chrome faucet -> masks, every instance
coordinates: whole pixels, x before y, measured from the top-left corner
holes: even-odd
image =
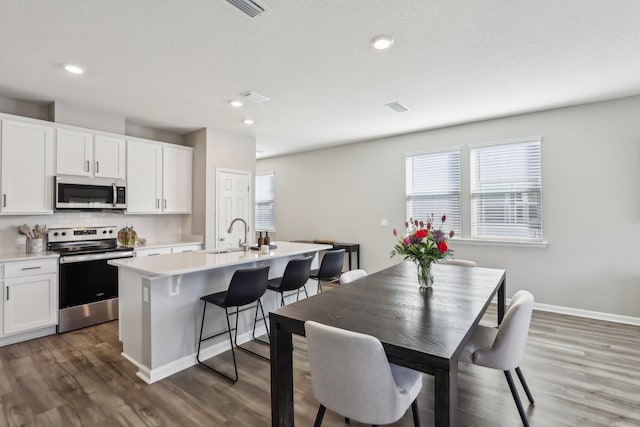
[[[238,217],[238,218],[233,219],[227,231],[227,233],[231,233],[232,231],[233,226],[236,221],[241,221],[244,225],[244,243],[239,243],[239,247],[243,248],[246,252],[248,249],[247,236],[248,230],[248,226],[246,222],[243,218]]]

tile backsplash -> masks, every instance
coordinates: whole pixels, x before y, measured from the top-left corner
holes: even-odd
[[[139,236],[150,241],[179,241],[185,236],[190,235],[190,221],[181,215],[127,215],[120,213],[98,212],[57,212],[52,215],[6,216],[0,216],[0,247],[25,247],[25,237],[17,232],[18,225],[27,224],[31,229],[35,224],[46,225],[50,228],[81,226],[115,226],[121,228],[127,225],[133,225]]]

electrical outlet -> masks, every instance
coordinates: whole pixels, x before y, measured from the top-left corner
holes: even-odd
[[[381,226],[386,227],[388,226],[388,222],[387,219],[381,219],[380,224]]]

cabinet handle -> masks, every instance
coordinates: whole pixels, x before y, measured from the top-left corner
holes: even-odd
[[[159,253],[152,253],[150,254],[146,255],[148,256],[157,256],[161,254]]]
[[[160,203],[159,199],[156,199],[156,209],[159,209],[160,207]]]
[[[164,199],[164,204],[163,208],[166,209],[167,207],[167,201],[168,200]]]
[[[42,267],[40,266],[35,266],[33,267],[24,267],[20,270],[32,270],[39,269]]]
[[[100,162],[96,161],[96,171],[94,172],[99,173],[99,163]]]
[[[9,286],[7,286],[6,289],[6,300],[9,301]]]
[[[89,160],[88,160],[84,163],[86,163],[86,172],[89,172],[90,164]]]
[[[7,195],[5,194],[3,194],[3,207],[6,207],[7,205]]]

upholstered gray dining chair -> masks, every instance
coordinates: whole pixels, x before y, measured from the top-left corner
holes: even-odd
[[[361,269],[356,269],[358,270],[352,270],[345,272],[340,275],[340,284],[342,285],[353,282],[354,281],[360,278],[367,276],[367,272],[366,271]]]
[[[325,325],[308,320],[305,324],[305,332],[308,341],[312,387],[314,394],[320,405],[314,426],[320,427],[326,407],[345,417],[347,422],[351,419],[371,425],[389,424],[399,420],[411,405],[415,427],[420,425],[416,399],[422,387],[422,374],[417,371],[389,363],[380,341],[375,337]]]
[[[514,368],[516,372],[530,403],[534,405],[534,400],[519,366],[523,357],[532,314],[534,299],[532,294],[521,289],[514,296],[501,324],[498,329],[480,325],[476,329],[469,343],[463,351],[459,360],[490,368],[503,370],[524,426],[528,427],[529,423],[510,371]]]
[[[451,265],[455,265],[467,267],[477,267],[478,265],[475,261],[460,259],[443,259],[445,260],[438,261],[438,263],[443,264]]]

